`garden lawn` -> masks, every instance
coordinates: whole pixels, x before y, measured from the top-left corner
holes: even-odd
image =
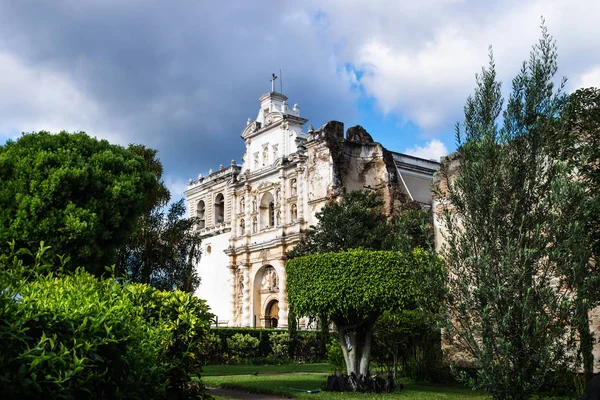
[[[299,373],[325,373],[330,374],[332,370],[331,366],[327,363],[314,363],[310,364],[296,364],[274,365],[210,365],[203,367],[202,377],[213,376],[238,375],[246,375],[258,373],[263,374]]]
[[[255,393],[271,394],[304,399],[308,398],[321,400],[354,398],[365,399],[408,399],[415,400],[422,399],[439,400],[460,399],[485,399],[489,397],[484,394],[459,387],[432,385],[428,386],[411,383],[405,383],[405,389],[401,392],[397,389],[395,393],[387,394],[336,393],[322,391],[316,394],[302,393],[282,388],[287,387],[311,390],[316,389],[321,389],[326,381],[326,376],[318,374],[296,374],[263,376],[259,375],[255,376],[208,376],[204,375],[203,380],[208,387],[215,387],[239,390]]]

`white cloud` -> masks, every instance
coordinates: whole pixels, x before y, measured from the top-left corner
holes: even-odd
[[[448,149],[440,140],[436,139],[432,139],[423,146],[416,146],[412,148],[407,148],[403,153],[429,160],[434,160],[439,161],[442,156],[446,156],[448,153]]]
[[[528,58],[531,47],[540,37],[540,16],[544,16],[550,33],[557,40],[559,59],[559,75],[567,75],[592,84],[598,81],[598,70],[589,70],[590,66],[600,64],[600,55],[597,51],[597,39],[600,35],[600,26],[594,19],[600,12],[600,3],[584,0],[566,2],[558,0],[483,2],[428,0],[417,2],[386,0],[367,2],[355,0],[336,1],[317,6],[327,15],[326,33],[334,43],[339,43],[340,58],[364,74],[358,78],[366,95],[374,99],[383,114],[393,112],[405,120],[414,122],[423,129],[425,138],[434,136],[461,118],[462,105],[475,86],[474,76],[487,62],[487,47],[493,45],[499,79],[504,82],[503,93],[509,92],[512,78],[517,73],[522,61]]]
[[[184,197],[183,193],[187,188],[187,181],[179,177],[172,175],[166,175],[162,177],[164,181],[171,194],[171,203],[175,202],[179,200]]]
[[[46,130],[51,132],[68,131],[85,131],[92,135],[107,139],[119,143],[123,138],[116,134],[110,133],[105,124],[99,123],[103,120],[101,108],[67,78],[56,72],[45,69],[41,66],[35,67],[28,66],[12,55],[0,52],[0,104],[2,104],[2,118],[0,118],[0,134],[6,138],[16,138],[23,132]]]
[[[575,89],[581,88],[594,87],[600,87],[600,65],[599,65],[587,70],[581,74],[575,85]]]

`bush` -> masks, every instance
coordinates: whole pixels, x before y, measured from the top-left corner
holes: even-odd
[[[22,257],[26,250],[15,251],[13,242],[10,256],[0,255],[0,335],[0,398],[118,398],[147,398],[166,399],[197,398],[203,396],[203,387],[199,381],[201,366],[200,355],[211,317],[205,302],[182,292],[163,292],[141,284],[120,283],[115,278],[99,279],[80,269],[68,276],[53,272],[43,275],[38,271],[55,267],[41,264],[45,247],[38,250],[33,267],[24,268]]]
[[[441,340],[440,329],[436,326],[433,315],[419,310],[386,312],[379,319],[376,324],[373,339],[372,355],[375,362],[396,376],[400,368],[403,375],[414,380],[441,383],[451,380],[449,368],[444,362],[441,347]]]
[[[285,358],[289,358],[289,354],[290,336],[288,332],[272,332],[269,336],[271,347],[271,355],[275,357]]]
[[[237,357],[256,357],[260,341],[256,338],[248,334],[242,334],[238,333],[227,339],[227,344],[230,352],[232,356]]]
[[[319,332],[311,331],[297,331],[297,346],[296,355],[291,359],[289,353],[289,347],[291,339],[288,331],[273,329],[231,328],[212,328],[209,335],[214,335],[210,341],[203,350],[203,356],[207,363],[212,364],[281,364],[293,362],[312,362],[325,361],[319,356],[320,336]],[[259,345],[255,352],[250,352],[243,354],[239,352],[235,356],[230,347],[228,339],[238,334],[251,336],[259,340]],[[288,351],[283,355],[275,356],[279,351],[273,348],[273,343],[270,338],[273,333],[278,335],[285,334],[287,338]]]
[[[327,362],[331,365],[333,369],[333,374],[337,371],[343,374],[347,373],[346,372],[346,365],[344,357],[338,340],[332,338],[329,343],[326,344],[327,354]]]

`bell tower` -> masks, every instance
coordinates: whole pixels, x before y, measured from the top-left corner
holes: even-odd
[[[308,120],[300,116],[300,108],[297,103],[290,108],[287,102],[288,98],[283,94],[275,91],[275,81],[278,77],[273,73],[271,80],[271,92],[263,94],[259,99],[260,105],[256,119],[248,118],[246,126],[241,135],[246,143],[246,151],[243,158],[242,172],[255,173],[269,167],[280,165],[284,158],[297,151],[298,145],[306,141],[306,134],[302,132],[302,127]]]

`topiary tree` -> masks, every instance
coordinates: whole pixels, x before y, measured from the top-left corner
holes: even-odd
[[[413,309],[420,306],[429,308],[431,301],[438,301],[432,294],[442,285],[443,275],[443,265],[438,257],[420,249],[416,249],[411,253],[401,253],[385,251],[351,250],[344,252],[316,254],[294,258],[286,264],[288,300],[292,308],[300,315],[318,316],[325,315],[335,324],[346,363],[348,374],[367,375],[371,350],[374,325],[381,314],[386,310]]]

